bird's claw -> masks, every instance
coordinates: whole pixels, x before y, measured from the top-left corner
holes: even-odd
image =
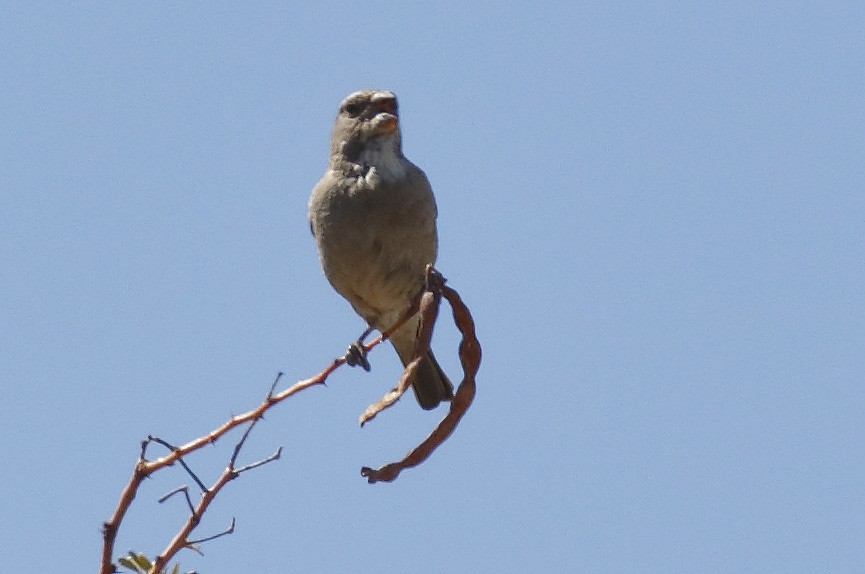
[[[348,365],[353,367],[356,366],[360,366],[364,371],[368,372],[372,369],[367,358],[367,353],[361,341],[358,341],[351,344],[346,351],[345,360]]]

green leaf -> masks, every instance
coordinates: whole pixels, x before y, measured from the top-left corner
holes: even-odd
[[[131,551],[128,556],[120,557],[118,560],[121,565],[139,574],[147,574],[153,564],[151,562],[144,554]]]

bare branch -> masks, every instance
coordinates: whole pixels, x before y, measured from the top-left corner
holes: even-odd
[[[278,458],[281,453],[281,448],[268,458],[246,466],[239,470],[235,469],[235,464],[240,452],[252,430],[260,419],[260,417],[250,421],[245,430],[235,445],[228,464],[211,488],[203,488],[199,504],[193,507],[190,500],[190,514],[187,520],[166,548],[154,561],[151,570],[151,574],[160,574],[170,561],[182,548],[191,548],[196,549],[195,544],[214,539],[233,532],[235,524],[234,519],[228,530],[216,535],[194,541],[189,540],[189,536],[199,524],[202,517],[209,506],[224,486],[239,476],[241,472],[260,466]]]
[[[301,391],[313,386],[324,384],[331,373],[351,359],[348,353],[334,360],[315,376],[301,380],[281,391],[275,391],[283,373],[276,376],[264,400],[255,408],[230,418],[224,423],[206,434],[179,446],[175,446],[155,436],[150,436],[142,442],[138,460],[111,516],[103,525],[103,544],[99,574],[113,574],[115,570],[112,560],[114,546],[119,528],[143,480],[155,472],[179,462],[203,492],[197,504],[193,504],[186,485],[173,490],[158,500],[162,502],[182,491],[191,510],[187,520],[152,565],[151,573],[160,573],[180,550],[232,533],[235,526],[234,518],[229,529],[216,535],[192,541],[188,537],[198,525],[204,513],[223,487],[240,474],[281,458],[282,446],[266,458],[239,468],[235,467],[240,452],[251,430],[270,408]],[[454,290],[444,286],[444,279],[429,265],[427,272],[427,285],[422,297],[418,296],[411,307],[395,325],[368,343],[362,343],[369,330],[356,342],[364,356],[417,313],[422,314],[417,357],[427,352],[441,297],[446,297],[452,308],[456,324],[463,336],[459,351],[464,377],[451,404],[449,412],[427,439],[400,461],[375,470],[364,466],[361,473],[371,482],[394,480],[401,470],[421,463],[449,436],[472,402],[475,391],[475,376],[480,363],[480,346],[475,335],[471,316]],[[247,427],[234,447],[229,463],[211,487],[207,488],[183,460],[185,456],[217,440],[235,428],[246,423]],[[369,407],[361,418],[362,424],[395,402],[407,389],[411,373],[418,363],[416,358],[406,368],[396,387],[377,403]],[[151,461],[146,459],[147,446],[154,442],[168,449],[170,453]]]

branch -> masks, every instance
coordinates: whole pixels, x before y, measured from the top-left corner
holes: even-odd
[[[211,503],[226,484],[238,477],[241,473],[263,465],[278,459],[281,453],[281,446],[275,453],[264,459],[238,469],[236,467],[237,458],[252,430],[261,417],[251,420],[243,434],[236,444],[228,464],[214,484],[209,489],[204,487],[198,505],[191,509],[188,519],[162,553],[155,558],[149,574],[160,574],[171,559],[183,548],[194,548],[195,544],[215,539],[233,532],[235,524],[234,518],[228,529],[218,534],[193,541],[189,539],[190,534],[199,524],[202,517]]]
[[[186,455],[214,442],[239,425],[260,419],[271,408],[297,393],[312,386],[324,384],[329,375],[347,361],[347,356],[342,356],[332,361],[328,366],[315,376],[300,381],[278,393],[274,392],[283,373],[278,373],[264,401],[256,407],[244,413],[232,417],[222,425],[204,435],[178,447],[151,436],[142,442],[139,457],[133,469],[132,475],[122,491],[117,504],[111,516],[103,525],[103,544],[100,565],[100,574],[112,574],[116,571],[112,561],[117,534],[120,526],[141,484],[148,476],[161,469],[172,465]],[[417,310],[417,306],[413,305],[399,322],[388,332],[382,334],[363,346],[364,352],[368,352],[388,338],[390,333],[410,319]],[[170,450],[169,454],[149,462],[145,457],[147,446],[152,442],[157,442]],[[207,493],[207,488],[189,471],[203,492]],[[277,459],[281,450],[271,456]],[[207,500],[205,507],[211,502],[212,498]],[[240,471],[251,469],[246,467]]]
[[[231,418],[208,433],[177,447],[152,435],[142,442],[138,460],[111,516],[103,525],[103,544],[99,574],[113,574],[115,570],[112,560],[116,538],[121,524],[142,482],[154,472],[179,462],[202,490],[198,504],[193,506],[186,487],[180,487],[162,497],[160,502],[182,491],[190,508],[190,516],[169,544],[153,563],[150,573],[159,573],[179,550],[234,532],[234,519],[230,528],[216,535],[196,540],[189,540],[189,535],[198,525],[204,513],[221,489],[240,474],[278,459],[283,447],[264,459],[236,469],[237,457],[252,429],[269,409],[301,391],[314,386],[324,384],[331,373],[352,359],[348,353],[334,360],[315,376],[301,380],[279,392],[274,392],[283,373],[278,373],[264,401],[253,409]],[[422,297],[417,297],[412,305],[395,325],[361,347],[364,354],[388,339],[389,335],[420,311],[421,323],[417,357],[427,352],[440,300],[443,295],[451,304],[455,321],[463,336],[459,352],[465,374],[447,414],[428,438],[401,461],[375,470],[365,467],[361,471],[370,483],[394,480],[401,470],[419,464],[449,436],[473,400],[475,389],[474,377],[480,362],[480,346],[475,335],[471,316],[454,290],[444,286],[444,279],[431,267],[427,268],[427,286]],[[235,447],[228,465],[211,487],[207,488],[185,463],[183,457],[219,439],[231,430],[245,423],[250,423]],[[383,405],[371,412],[373,405],[363,414],[372,413],[363,422],[367,421],[395,402],[408,387],[411,371],[418,364],[416,358],[407,367],[395,388],[379,402]],[[170,453],[151,461],[145,458],[147,447],[152,441],[165,446]]]

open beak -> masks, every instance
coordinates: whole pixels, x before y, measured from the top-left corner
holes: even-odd
[[[373,129],[376,133],[391,133],[397,130],[398,124],[397,99],[391,92],[379,92],[372,97],[371,102],[371,108],[374,115],[372,119]]]

